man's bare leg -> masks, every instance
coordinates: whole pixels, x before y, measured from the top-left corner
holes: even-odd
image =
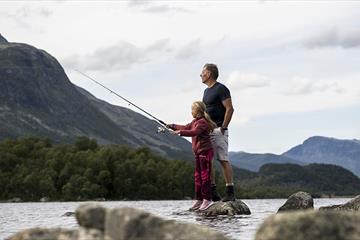
[[[221,161],[220,161],[222,168],[226,184],[226,193],[225,197],[223,197],[222,201],[224,202],[231,201],[235,201],[234,187],[233,180],[233,173],[231,165],[229,161],[223,161],[225,160]]]

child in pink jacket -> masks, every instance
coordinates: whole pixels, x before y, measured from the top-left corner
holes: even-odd
[[[210,178],[212,166],[213,150],[210,138],[210,134],[216,126],[216,125],[205,111],[206,106],[202,101],[197,101],[192,104],[192,115],[194,118],[191,123],[184,125],[171,124],[167,126],[174,130],[176,134],[183,136],[192,137],[192,148],[195,155],[195,171],[194,175],[195,181],[195,194],[196,200],[190,209],[191,210],[204,210],[209,208],[213,203],[211,200],[211,182]]]

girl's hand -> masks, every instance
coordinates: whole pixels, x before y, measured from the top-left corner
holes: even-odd
[[[176,130],[171,132],[174,134],[175,135],[180,135],[180,130]]]

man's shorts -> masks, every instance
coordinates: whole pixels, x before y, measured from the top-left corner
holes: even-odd
[[[215,128],[213,132],[210,134],[211,140],[213,146],[214,152],[214,160],[225,161],[229,161],[228,152],[228,130],[225,130],[224,134],[222,134],[220,126],[219,128]]]

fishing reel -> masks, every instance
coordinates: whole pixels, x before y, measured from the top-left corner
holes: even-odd
[[[157,133],[165,133],[166,132],[166,128],[161,126],[160,125],[157,129]]]

